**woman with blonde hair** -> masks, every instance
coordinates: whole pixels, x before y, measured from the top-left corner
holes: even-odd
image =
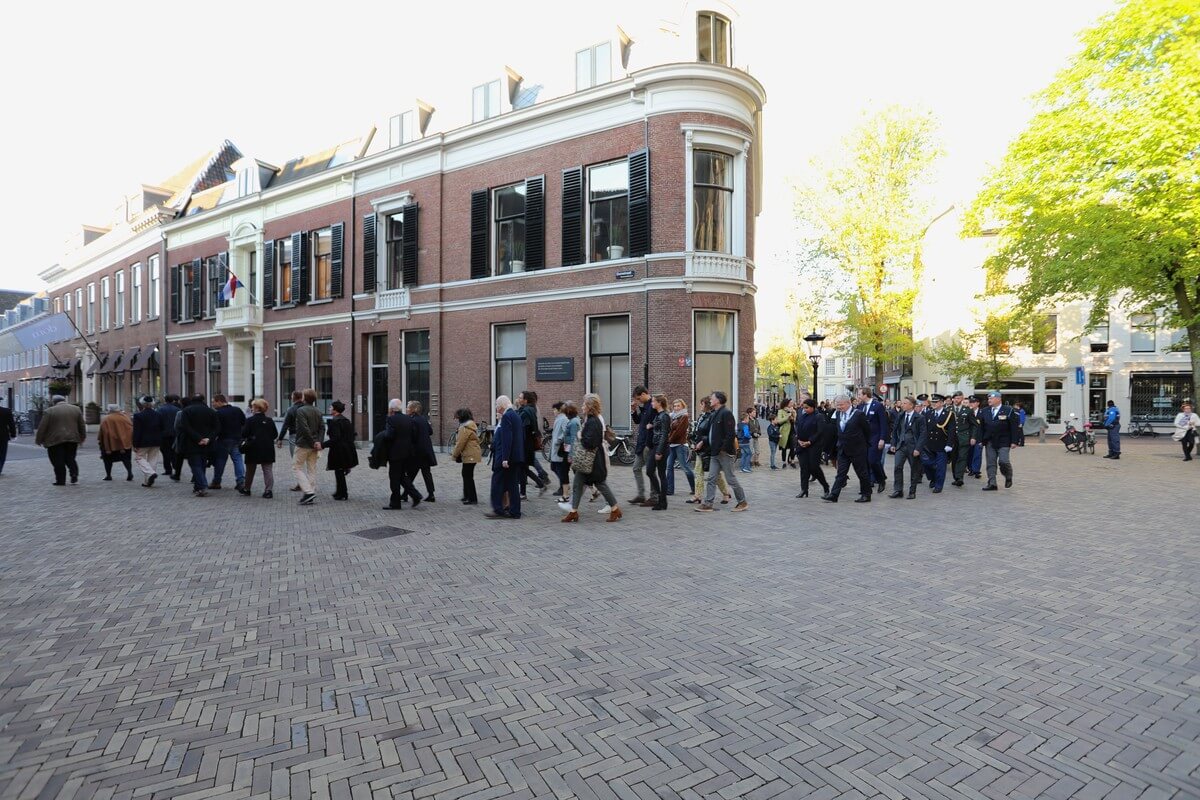
[[[585,485],[591,485],[603,495],[610,509],[607,522],[615,522],[623,517],[614,494],[607,484],[607,465],[604,445],[604,425],[601,418],[602,406],[598,395],[590,393],[584,396],[582,406],[583,423],[580,430],[578,443],[572,447],[572,459],[571,464],[573,472],[571,503],[559,503],[559,507],[568,513],[560,521],[566,523],[579,521],[578,511]],[[585,471],[581,466],[588,461],[592,462]]]
[[[273,468],[275,461],[275,440],[278,432],[274,421],[267,415],[268,403],[264,398],[255,398],[250,405],[252,414],[243,425],[241,447],[246,468],[245,481],[239,493],[245,496],[250,496],[257,467],[261,464],[264,478],[264,491],[261,497],[269,499],[273,497]]]

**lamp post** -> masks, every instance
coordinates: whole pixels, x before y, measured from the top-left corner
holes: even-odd
[[[818,395],[818,382],[819,364],[822,358],[821,351],[821,344],[827,336],[818,333],[815,329],[812,333],[804,337],[809,353],[809,358],[813,371],[813,398],[816,399]]]

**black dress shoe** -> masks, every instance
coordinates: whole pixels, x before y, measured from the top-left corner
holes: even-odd
[[[994,484],[990,484],[982,487],[982,491],[998,491],[998,487]]]
[[[830,495],[828,488],[826,488],[820,499],[825,500],[829,499]]]
[[[911,491],[907,494],[907,499],[914,499],[916,498],[916,494],[915,490]]]
[[[429,502],[431,503],[436,502],[435,499],[435,495],[431,494],[422,499],[425,502]]]
[[[870,495],[861,495],[855,499],[854,503],[870,503],[871,499]]]
[[[903,497],[903,493],[898,491],[894,491],[887,496],[894,499]]]
[[[876,491],[879,493],[883,493],[886,488],[886,481],[878,482]]]
[[[795,496],[799,499],[800,498],[807,498],[808,494],[807,490],[803,491],[797,495]]]
[[[936,488],[931,489],[932,494],[933,493],[939,493],[943,490],[942,489],[941,487]]]
[[[382,510],[401,510],[403,506],[394,506],[388,505],[382,507]]]
[[[1013,484],[1012,478],[1010,477],[1006,477],[1005,480],[1005,488],[1011,488]]]
[[[106,476],[101,480],[106,481],[111,481],[113,480],[111,475],[107,475],[109,476]],[[1106,458],[1108,457],[1110,456],[1106,456]]]
[[[827,495],[822,496],[822,500],[833,503],[838,503],[838,497],[834,495]]]
[[[955,487],[960,487],[964,485],[964,481],[960,480],[956,480],[952,482]]]

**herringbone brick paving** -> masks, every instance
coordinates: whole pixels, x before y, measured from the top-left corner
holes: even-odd
[[[0,798],[568,798],[1179,798],[1200,796],[1200,537],[1195,514],[1200,472],[1166,444],[1130,447],[1119,464],[1034,445],[1015,453],[1018,487],[990,495],[968,488],[864,506],[795,499],[797,472],[745,475],[752,510],[745,515],[694,514],[680,502],[665,514],[631,509],[623,523],[562,525],[550,500],[531,500],[522,523],[491,523],[459,505],[456,467],[440,466],[437,506],[383,512],[384,475],[354,471],[349,504],[330,500],[331,479],[315,508],[299,508],[286,490],[271,502],[223,491],[201,501],[176,484],[101,483],[98,459],[87,453],[81,485],[55,489],[44,458],[10,462],[0,482],[4,511],[0,547]],[[375,542],[344,534],[384,524],[401,525],[414,533]],[[628,470],[615,470],[621,496],[630,495]]]

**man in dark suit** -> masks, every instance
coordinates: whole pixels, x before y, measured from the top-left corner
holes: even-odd
[[[431,467],[436,465],[436,456],[432,442],[432,426],[426,417],[421,414],[423,410],[420,401],[409,401],[407,408],[407,412],[414,426],[415,444],[415,450],[414,457],[409,467],[409,478],[410,484],[419,471],[422,474],[426,490],[425,502],[435,502],[434,489],[434,483],[431,471]]]
[[[858,391],[859,410],[865,415],[871,432],[871,446],[868,451],[868,460],[871,477],[879,493],[886,489],[886,474],[883,463],[884,452],[891,438],[891,431],[889,418],[884,406],[874,396],[872,390],[864,388]]]
[[[160,422],[161,449],[163,464],[165,471],[164,475],[177,482],[181,479],[180,471],[182,466],[183,457],[177,453],[175,446],[176,429],[175,424],[177,415],[181,409],[179,396],[173,393],[165,395],[164,402],[155,410]]]
[[[400,399],[390,399],[388,407],[388,414],[385,425],[384,437],[388,445],[388,472],[390,488],[389,505],[382,507],[386,510],[399,510],[405,498],[410,500],[414,509],[423,499],[411,484],[411,466],[417,458],[416,436],[415,427],[411,418],[404,413],[404,405]]]
[[[1019,439],[1019,424],[1017,416],[1011,407],[1003,403],[1001,392],[994,390],[988,393],[988,408],[982,412],[982,442],[985,447],[988,479],[983,491],[994,491],[998,489],[996,482],[997,464],[1005,479],[1005,488],[1011,488],[1013,480],[1013,471],[1010,459],[1010,449]]]
[[[495,411],[499,418],[493,433],[492,448],[492,475],[490,495],[492,511],[484,516],[491,519],[519,519],[521,515],[521,501],[519,487],[519,472],[525,462],[523,425],[520,417],[507,396],[501,395],[496,400]],[[507,495],[508,507],[504,506],[504,496]]]
[[[954,425],[955,419],[951,411],[944,407],[944,395],[934,393],[931,398],[932,413],[926,424],[926,440],[921,459],[925,474],[929,480],[932,493],[940,493],[943,488],[946,475],[948,455],[952,452],[957,438]]]
[[[903,496],[905,466],[909,466],[909,482],[908,499],[915,499],[916,493],[917,477],[920,471],[919,458],[925,446],[926,428],[925,417],[915,410],[916,402],[913,397],[906,397],[901,402],[901,410],[897,417],[890,450],[894,457],[893,491],[888,497],[899,498]]]
[[[837,502],[842,489],[848,482],[849,471],[852,465],[860,484],[860,496],[854,501],[861,503],[870,502],[872,491],[867,452],[872,445],[870,427],[865,416],[853,407],[848,395],[839,395],[835,400],[836,411],[832,421],[837,437],[837,475],[829,493],[821,498],[830,502]]]
[[[8,408],[0,405],[0,474],[2,474],[6,459],[9,440],[17,436],[17,431],[13,414]]]

